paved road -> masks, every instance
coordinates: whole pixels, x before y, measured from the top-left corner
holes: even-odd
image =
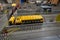
[[[2,17],[4,13],[2,12],[0,12],[0,19]]]
[[[0,32],[6,25],[7,27],[7,20],[8,22],[7,17],[7,15],[5,14],[4,13],[0,20]]]
[[[56,34],[56,35],[50,35],[50,34],[54,34],[54,32],[53,31],[44,31],[44,32],[39,32],[38,30],[37,32],[33,32],[33,33],[32,32],[27,32],[27,31],[25,32],[25,33],[23,32],[23,33],[18,32],[18,33],[14,33],[8,36],[7,38],[8,38],[9,40],[60,40],[60,37]],[[58,30],[56,32],[57,32]],[[27,32],[27,33],[26,32]],[[23,34],[24,33],[24,34]]]
[[[36,4],[22,4],[22,9],[33,9],[38,12],[43,12],[41,10],[43,9],[39,6],[34,5]],[[60,11],[60,6],[53,7],[52,5],[52,13],[59,13]]]

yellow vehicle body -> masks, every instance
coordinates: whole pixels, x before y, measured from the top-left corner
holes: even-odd
[[[15,17],[13,15],[9,20],[10,24],[14,24]]]
[[[59,13],[56,17],[56,22],[59,23],[60,23],[60,15]]]
[[[44,21],[42,16],[40,15],[26,15],[22,16],[18,16],[15,18],[16,17],[12,17],[9,19],[9,23],[10,22],[13,24],[19,24],[28,23],[32,23],[39,22],[43,23],[43,21]]]

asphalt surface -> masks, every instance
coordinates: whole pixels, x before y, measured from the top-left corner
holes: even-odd
[[[22,9],[32,9],[38,12],[42,12],[43,13],[42,7],[41,6],[37,6],[34,4],[22,4]],[[55,6],[49,6],[52,7],[52,13],[55,13],[53,14],[58,13],[60,12],[60,5],[58,6],[53,7]]]
[[[34,33],[30,32],[28,33],[26,30],[27,33],[25,33],[23,32],[23,33],[18,32],[18,33],[12,34],[7,37],[7,39],[9,39],[9,40],[60,40],[60,37],[58,35],[49,35],[49,34],[53,34],[53,33],[50,33],[54,31],[49,31],[49,32],[48,31],[40,32],[38,31],[38,32],[34,32]],[[24,33],[24,34],[23,33]]]
[[[7,17],[7,16],[8,15],[4,14],[3,15],[0,19],[0,32],[6,25],[7,27],[7,20],[8,22]]]

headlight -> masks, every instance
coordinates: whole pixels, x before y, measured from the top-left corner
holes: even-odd
[[[12,6],[16,6],[15,2],[14,4],[13,2]]]

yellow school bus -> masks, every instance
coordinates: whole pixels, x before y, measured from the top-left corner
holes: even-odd
[[[43,16],[39,15],[26,15],[22,16],[18,16],[16,17],[12,16],[9,20],[9,25],[18,25],[23,24],[36,23],[43,23],[44,19],[43,20]]]

